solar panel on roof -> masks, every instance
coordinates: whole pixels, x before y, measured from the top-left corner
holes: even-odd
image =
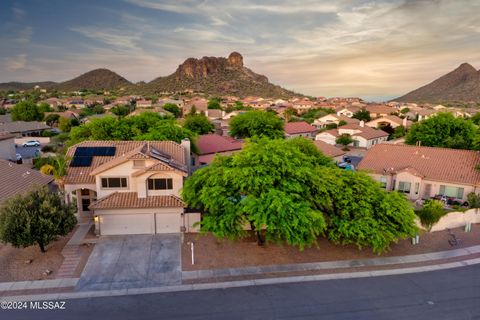
[[[93,158],[92,156],[75,156],[70,163],[70,167],[88,167],[91,165]]]
[[[114,147],[77,147],[76,152],[75,150],[74,156],[114,156],[116,148]]]

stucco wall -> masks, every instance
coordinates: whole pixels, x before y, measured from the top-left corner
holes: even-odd
[[[480,223],[480,209],[471,209],[464,212],[451,212],[444,216],[432,227],[431,232],[444,230],[453,228],[464,227],[468,223],[476,224]]]
[[[12,139],[1,140],[0,143],[0,159],[11,160],[15,161],[16,159],[16,152],[15,145],[13,137]]]

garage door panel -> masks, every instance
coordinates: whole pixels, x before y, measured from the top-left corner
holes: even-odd
[[[152,234],[155,232],[154,227],[154,223],[153,214],[114,214],[110,215],[104,215],[100,216],[100,233],[103,235],[114,235],[137,234]]]
[[[156,232],[159,233],[178,233],[182,230],[180,230],[181,224],[181,215],[178,213],[157,213],[156,216]]]

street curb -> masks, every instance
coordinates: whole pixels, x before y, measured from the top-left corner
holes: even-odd
[[[34,301],[59,300],[120,296],[159,293],[220,289],[264,285],[270,285],[300,282],[319,281],[361,278],[386,276],[425,272],[457,268],[473,265],[480,264],[480,257],[473,259],[442,264],[416,267],[385,270],[369,271],[329,274],[272,278],[211,283],[169,286],[159,287],[126,289],[105,291],[76,292],[68,293],[59,293],[39,295],[10,296],[2,297],[2,301]]]

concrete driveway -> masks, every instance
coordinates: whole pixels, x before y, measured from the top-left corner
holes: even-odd
[[[105,290],[148,287],[181,284],[181,235],[135,235],[102,237],[96,245],[76,286],[76,291]]]

